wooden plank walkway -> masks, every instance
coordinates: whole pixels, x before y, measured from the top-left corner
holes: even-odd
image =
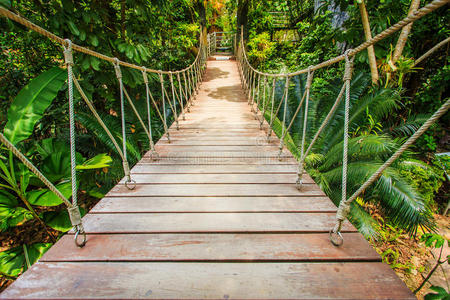
[[[254,299],[416,299],[403,283],[348,221],[344,227],[345,244],[340,247],[331,246],[327,233],[334,224],[336,208],[309,176],[305,174],[305,189],[300,193],[295,187],[297,164],[291,154],[285,148],[282,162],[277,159],[277,137],[269,144],[264,140],[265,135],[250,110],[240,85],[236,61],[209,61],[205,78],[194,105],[184,121],[180,121],[180,130],[170,129],[172,143],[168,144],[164,137],[155,145],[162,158],[154,162],[146,155],[131,171],[137,183],[136,189],[130,191],[120,182],[84,218],[84,225],[88,235],[88,243],[82,250],[74,246],[72,233],[65,235],[44,257],[0,295],[3,298],[80,298],[227,299],[231,298]]]

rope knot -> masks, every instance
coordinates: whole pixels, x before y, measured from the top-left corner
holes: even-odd
[[[347,201],[343,200],[345,201],[341,201],[340,205],[339,205],[336,217],[338,221],[343,222],[346,218],[348,215],[350,211],[350,205]]]
[[[352,49],[347,49],[344,54],[345,56],[345,70],[343,79],[344,81],[351,80],[352,76],[353,68],[354,55],[350,58],[349,56],[352,51]]]
[[[122,79],[122,75],[120,67],[120,62],[118,58],[114,58],[114,62],[113,63],[115,70],[116,76],[119,80]]]
[[[68,66],[72,66],[74,65],[72,48],[72,44],[71,40],[67,39],[64,41],[68,44],[66,45],[68,46],[64,45],[64,54],[65,64]]]
[[[143,67],[142,76],[143,74],[144,83],[147,85],[149,83],[146,69],[147,68]]]
[[[310,89],[310,88],[312,84],[314,71],[312,71],[312,66],[309,66],[308,69],[307,78],[306,89]]]

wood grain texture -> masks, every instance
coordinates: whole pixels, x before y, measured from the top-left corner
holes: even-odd
[[[385,264],[376,262],[352,263],[174,263],[103,263],[95,262],[73,263],[48,263],[40,262],[35,265],[0,296],[4,298],[88,298],[130,299],[144,298],[157,299],[360,299],[416,299],[390,268]]]
[[[336,222],[336,207],[306,173],[302,191],[296,189],[298,163],[285,148],[282,161],[277,158],[279,139],[273,135],[267,143],[267,123],[260,130],[258,118],[251,112],[240,84],[236,61],[209,61],[205,77],[190,113],[186,113],[186,120],[180,120],[180,130],[170,127],[171,143],[163,136],[156,146],[161,158],[155,162],[147,153],[139,163],[132,168],[132,177],[138,182],[135,190],[129,190],[120,182],[82,219],[88,240],[84,248],[75,247],[73,231],[64,236],[33,266],[1,294],[0,298],[40,298],[55,299],[74,298],[133,299],[138,298],[161,299],[416,299],[388,266],[380,262],[380,257],[348,221],[343,225],[344,244],[340,247],[332,246],[328,239],[329,232]]]
[[[294,212],[298,213],[305,212],[328,212],[333,213],[337,211],[336,206],[332,203],[328,197],[323,196],[313,197],[300,196],[296,197],[104,197],[89,213],[145,213],[188,212]]]
[[[205,165],[183,164],[142,163],[142,162],[135,165],[131,170],[132,174],[170,174],[174,173],[199,174],[197,173],[204,174],[218,173],[225,174],[256,174],[267,173],[271,174],[288,173],[296,173],[298,169],[298,164],[245,164],[233,164],[219,165],[215,164]]]
[[[249,233],[274,232],[297,233],[328,233],[335,223],[335,213],[270,213],[265,213],[151,213],[88,214],[83,219],[84,228],[87,233],[192,233],[228,233],[233,232]],[[343,228],[343,232],[357,231],[349,222],[345,222]]]
[[[124,185],[118,185],[111,189],[107,196],[112,197],[133,196],[137,197],[144,196],[221,196],[225,197],[240,196],[298,196],[302,195],[315,196],[325,196],[325,193],[315,184],[304,184],[301,192],[297,190],[295,184],[208,184],[172,184],[168,185],[164,184],[152,184],[150,185],[137,185],[135,189],[129,191]]]
[[[381,258],[359,233],[349,233],[345,234],[346,243],[341,247],[335,247],[329,243],[328,233],[320,234],[100,234],[89,234],[89,243],[82,249],[73,248],[73,236],[69,235],[64,236],[58,244],[47,252],[40,261],[46,262],[83,261],[173,261],[308,261],[381,261]]]
[[[281,184],[279,183],[291,184],[295,183],[297,179],[297,173],[285,174],[276,174],[272,173],[268,174],[245,174],[241,173],[237,174],[225,174],[221,173],[205,174],[207,173],[199,174],[139,174],[133,173],[132,179],[136,181],[137,184],[210,184],[214,183],[231,184],[239,184],[243,183],[248,184]],[[310,176],[305,174],[303,177],[303,183],[312,184],[314,182]],[[121,185],[127,180],[124,178],[120,182]]]

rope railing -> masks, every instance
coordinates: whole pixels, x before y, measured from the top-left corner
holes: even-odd
[[[449,3],[450,3],[450,0],[435,0],[430,3],[426,5],[422,8],[416,11],[412,14],[370,39],[353,49],[348,53],[348,56],[353,56],[361,52],[371,46],[388,37],[394,33],[400,30],[405,26],[416,21],[417,20],[439,8]],[[274,74],[262,72],[254,68],[249,64],[248,66],[252,72],[263,75],[279,77],[294,76],[307,73],[309,67],[294,72]],[[330,66],[346,59],[343,53],[342,55],[332,58],[326,61],[320,63],[311,67],[311,71],[315,71],[322,68]],[[244,50],[243,54],[246,61],[248,61],[247,55]]]
[[[74,44],[70,40],[61,38],[24,18],[0,6],[0,15],[16,22],[38,33],[63,46],[65,63],[68,74],[69,123],[71,167],[72,195],[72,203],[0,132],[0,141],[42,181],[66,205],[75,234],[74,238],[75,244],[79,247],[83,247],[87,240],[82,221],[77,199],[76,163],[75,126],[75,116],[73,84],[78,91],[81,97],[97,121],[110,139],[122,160],[123,169],[126,178],[125,185],[128,189],[134,189],[137,183],[132,179],[127,156],[127,144],[125,112],[125,98],[148,137],[152,160],[157,160],[159,156],[155,149],[152,133],[151,103],[163,124],[165,134],[170,143],[170,137],[168,127],[168,118],[166,108],[166,100],[172,111],[177,130],[179,129],[178,118],[180,114],[185,118],[185,108],[189,111],[199,87],[206,69],[205,64],[210,52],[209,37],[207,41],[208,45],[204,45],[202,30],[199,38],[200,42],[199,50],[193,62],[187,67],[181,70],[169,71],[156,70],[122,61],[117,58],[110,57],[87,48]],[[84,53],[112,63],[114,68],[119,87],[122,149],[113,135],[97,112],[93,103],[86,95],[72,70],[74,65],[73,51]],[[145,86],[148,124],[147,127],[123,84],[121,66],[142,71]],[[163,112],[161,113],[149,87],[148,73],[153,73],[159,76],[161,87],[161,99]],[[164,76],[168,76],[170,84],[172,99],[168,94],[164,84]],[[182,109],[177,115],[177,104]],[[176,84],[172,77],[176,75]]]
[[[343,97],[344,99],[343,157],[342,166],[342,178],[341,199],[336,216],[336,225],[330,231],[330,240],[333,245],[340,246],[343,242],[341,231],[342,224],[350,212],[350,203],[353,201],[381,176],[382,172],[388,167],[419,137],[450,108],[450,100],[446,101],[398,150],[371,176],[361,186],[353,195],[347,198],[347,178],[348,138],[351,80],[355,55],[393,34],[402,28],[450,2],[450,0],[435,0],[422,8],[353,49],[349,49],[343,54],[320,63],[295,72],[273,74],[259,71],[252,67],[246,54],[242,27],[240,40],[237,51],[238,70],[245,93],[252,111],[257,115],[261,111],[261,130],[263,128],[262,124],[266,118],[266,101],[270,108],[270,115],[267,120],[268,124],[267,138],[269,143],[271,134],[274,129],[274,124],[283,105],[284,109],[281,123],[280,143],[278,156],[280,160],[286,137],[304,103],[304,112],[299,164],[296,185],[300,191],[303,185],[302,175],[303,176],[305,160],[318,138],[333,116]],[[345,66],[343,78],[343,85],[333,105],[322,122],[305,151],[305,141],[307,129],[308,109],[312,81],[314,71],[333,65],[344,60]],[[307,73],[305,90],[288,125],[286,127],[288,105],[289,85],[290,78]],[[272,92],[268,102],[265,95],[260,99],[259,81],[262,76],[265,80],[264,84],[272,79]],[[285,83],[280,102],[276,104],[276,93],[277,81],[284,78]],[[449,42],[449,37],[431,49],[415,63],[418,64],[438,48]],[[258,96],[255,101],[255,94],[257,90]],[[262,112],[260,109],[261,102],[263,107]],[[256,86],[255,84],[256,76],[258,78]],[[258,106],[254,109],[254,103]]]

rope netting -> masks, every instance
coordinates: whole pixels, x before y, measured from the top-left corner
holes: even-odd
[[[122,160],[123,169],[125,176],[125,186],[129,189],[134,189],[136,184],[131,175],[127,154],[125,98],[148,138],[151,159],[156,160],[160,157],[155,149],[152,133],[151,105],[152,105],[163,125],[166,138],[170,141],[166,104],[168,104],[173,114],[177,130],[179,129],[178,120],[180,115],[185,119],[185,112],[192,105],[200,83],[205,70],[206,61],[209,55],[210,46],[204,44],[203,34],[200,28],[199,49],[193,63],[181,70],[170,71],[156,70],[122,61],[117,58],[107,56],[90,49],[74,44],[69,39],[64,39],[52,33],[16,14],[0,6],[0,15],[16,22],[50,39],[63,47],[63,52],[68,75],[69,127],[71,167],[72,201],[70,201],[21,153],[19,149],[0,133],[0,141],[53,192],[60,198],[67,207],[71,223],[74,228],[75,235],[74,239],[77,246],[82,247],[86,244],[86,235],[82,223],[77,197],[76,160],[76,144],[74,96],[73,89],[74,85],[83,100],[97,121],[106,133],[113,145]],[[92,100],[86,95],[73,72],[74,61],[73,51],[80,52],[104,60],[113,64],[119,88],[122,147],[121,147],[96,110]],[[141,70],[146,92],[147,116],[148,124],[146,125],[122,81],[122,67]],[[162,108],[159,108],[149,86],[149,73],[153,73],[158,75],[160,82]],[[169,82],[170,94],[166,88],[165,81]],[[177,106],[180,106],[180,111],[177,111]]]
[[[348,217],[350,210],[350,203],[358,197],[381,176],[384,170],[388,167],[434,123],[450,109],[450,100],[446,101],[397,151],[347,199],[347,191],[348,141],[349,132],[350,90],[355,55],[384,39],[406,26],[450,2],[449,0],[434,0],[384,31],[353,49],[348,49],[344,54],[295,72],[274,74],[259,71],[252,67],[246,54],[242,27],[240,40],[237,52],[237,57],[242,86],[245,90],[249,105],[256,116],[261,110],[261,126],[266,117],[268,124],[267,135],[268,143],[276,122],[281,123],[280,141],[278,158],[282,160],[282,153],[286,137],[302,107],[304,111],[300,150],[300,156],[298,168],[298,175],[296,183],[298,189],[302,190],[305,159],[308,155],[324,129],[333,117],[344,97],[343,144],[342,177],[341,198],[336,217],[336,225],[330,231],[330,239],[333,244],[339,246],[344,242],[340,231],[344,220]],[[345,61],[342,87],[339,92],[334,103],[314,135],[305,152],[305,143],[308,115],[308,109],[311,87],[314,71],[336,64],[341,61]],[[288,109],[288,103],[289,85],[291,78],[301,74],[307,74],[305,89],[288,125],[286,115]],[[449,42],[448,38],[438,44],[418,59],[417,64],[430,55],[433,51]],[[275,90],[284,82],[281,99],[277,100],[275,96]],[[267,100],[265,94],[266,83],[271,81],[272,93]],[[260,87],[261,78],[264,78],[263,87],[265,91],[261,100],[259,96],[261,92]],[[277,117],[283,107],[281,120]],[[270,106],[270,111],[266,111],[266,106]]]

